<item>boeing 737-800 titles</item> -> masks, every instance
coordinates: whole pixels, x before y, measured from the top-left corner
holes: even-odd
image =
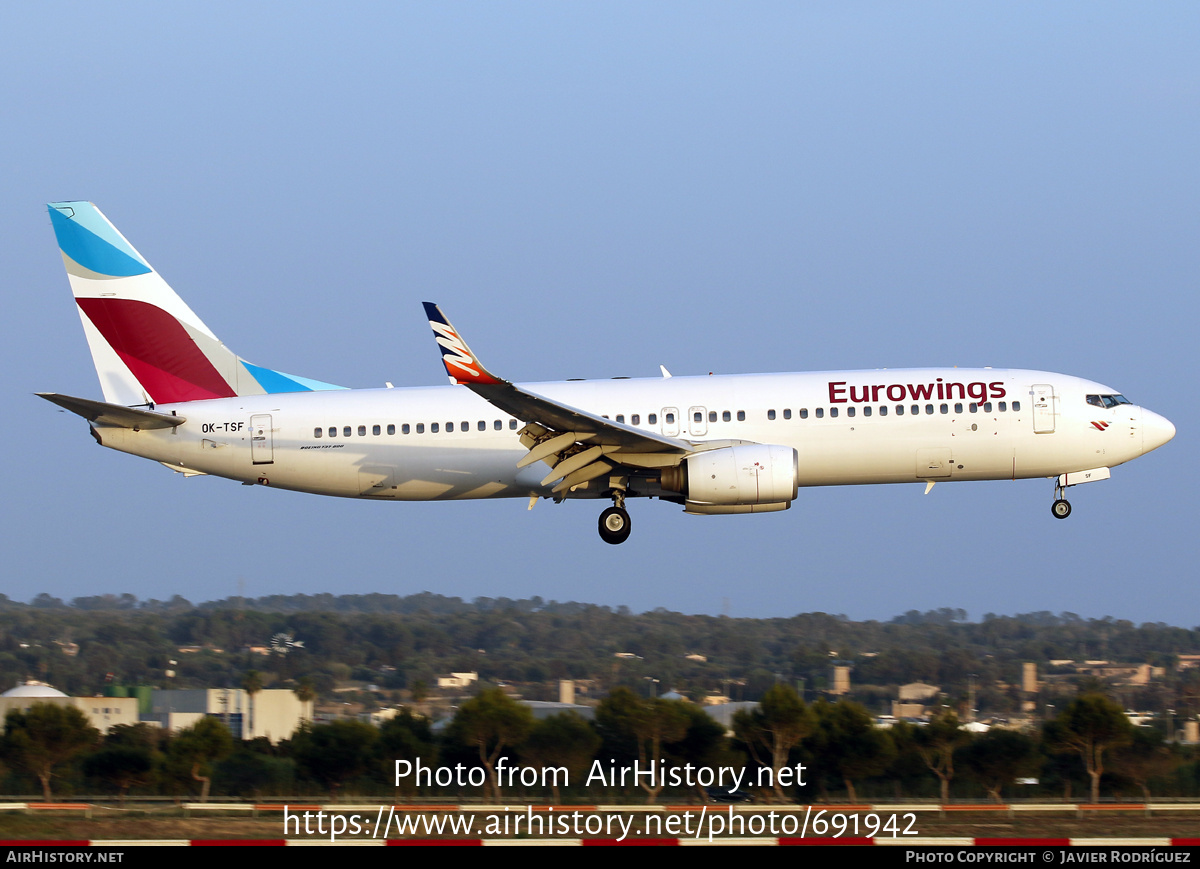
[[[1132,403],[1112,388],[1067,374],[1011,369],[927,369],[673,377],[664,369],[660,378],[513,384],[489,372],[435,304],[424,306],[452,386],[397,389],[347,389],[254,365],[229,351],[93,204],[87,202],[58,202],[48,208],[104,395],[104,402],[49,393],[42,397],[89,420],[93,436],[101,445],[157,461],[184,475],[211,474],[255,484],[335,496],[408,501],[492,498],[612,499],[599,518],[599,534],[608,543],[622,543],[631,533],[627,499],[648,496],[681,505],[687,513],[710,515],[788,510],[800,487],[849,484],[924,483],[1045,477],[1054,479],[1053,516],[1069,516],[1066,487],[1109,478],[1110,470],[1168,442],[1176,431],[1167,419]]]

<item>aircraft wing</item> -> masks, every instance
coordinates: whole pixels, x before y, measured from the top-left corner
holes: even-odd
[[[464,385],[501,410],[527,423],[522,432],[522,442],[530,451],[517,465],[523,467],[540,460],[554,468],[543,484],[561,480],[553,489],[557,493],[607,473],[620,465],[635,468],[673,467],[698,447],[685,440],[660,435],[620,423],[532,392],[495,376],[483,366],[435,303],[425,302],[425,309],[451,383]]]

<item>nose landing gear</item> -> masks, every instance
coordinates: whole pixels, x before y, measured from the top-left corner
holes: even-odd
[[[598,528],[601,539],[605,542],[614,545],[622,543],[631,535],[631,522],[629,514],[624,508],[624,490],[617,490],[613,495],[614,506],[605,509],[599,517]]]

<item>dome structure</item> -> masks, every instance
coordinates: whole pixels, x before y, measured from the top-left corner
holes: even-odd
[[[7,698],[64,698],[68,695],[44,683],[35,681],[30,681],[18,685],[4,692],[0,697]]]

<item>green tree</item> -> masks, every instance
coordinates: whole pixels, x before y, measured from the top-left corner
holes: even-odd
[[[111,745],[89,754],[84,758],[83,767],[84,774],[91,779],[111,785],[118,790],[120,804],[124,804],[126,794],[131,787],[148,784],[154,779],[155,763],[151,753],[147,748],[124,745]]]
[[[993,728],[986,733],[973,740],[960,751],[960,758],[968,776],[981,784],[995,803],[1003,803],[1002,789],[1010,785],[1019,777],[1036,775],[1041,763],[1036,740],[1016,731]]]
[[[687,719],[687,727],[681,739],[667,743],[665,749],[670,761],[678,767],[690,764],[694,767],[718,768],[723,766],[744,767],[746,762],[745,753],[732,751],[725,734],[725,729],[701,708],[687,702],[679,702],[679,707]],[[696,794],[702,802],[708,802],[708,796],[697,781],[695,785]]]
[[[946,709],[931,718],[927,725],[916,732],[916,744],[918,753],[929,770],[937,776],[940,786],[940,798],[943,805],[949,804],[949,787],[955,773],[954,766],[955,751],[970,739],[960,728],[958,717],[953,711]]]
[[[460,743],[476,748],[479,758],[487,773],[490,796],[495,799],[500,799],[499,783],[496,778],[495,766],[498,759],[506,749],[515,750],[523,743],[533,729],[534,720],[530,708],[515,701],[498,688],[491,688],[481,692],[461,706],[451,726],[454,735]]]
[[[409,709],[401,709],[398,714],[387,720],[379,727],[381,752],[386,767],[385,774],[388,780],[394,780],[395,761],[407,760],[415,764],[418,759],[431,768],[437,764],[437,750],[429,719],[421,715],[413,714]],[[411,785],[410,793],[415,793],[416,784]]]
[[[734,734],[744,743],[756,762],[771,769],[773,789],[778,802],[787,801],[780,783],[780,771],[788,764],[791,751],[806,737],[812,734],[816,725],[815,717],[794,689],[786,683],[777,683],[765,692],[757,708],[752,711],[743,710],[736,713],[733,722]]]
[[[597,728],[607,743],[615,747],[620,754],[627,754],[631,746],[640,769],[659,771],[665,744],[676,742],[684,738],[689,726],[689,718],[680,701],[670,701],[659,698],[643,700],[627,688],[618,687],[597,707],[596,718]],[[661,775],[640,776],[637,783],[647,792],[647,802],[653,805],[664,786]]]
[[[567,782],[581,776],[602,743],[599,734],[575,712],[568,711],[548,717],[536,723],[529,737],[520,748],[520,755],[526,763],[544,770],[565,769]],[[552,799],[555,804],[562,803],[557,774],[551,778]]]
[[[1079,753],[1090,780],[1092,804],[1099,802],[1099,784],[1105,768],[1104,759],[1106,752],[1129,743],[1132,738],[1132,726],[1120,705],[1099,694],[1087,694],[1074,699],[1057,718],[1054,737],[1062,748],[1073,750]]]
[[[818,746],[817,752],[825,766],[832,768],[841,779],[851,802],[858,800],[854,782],[883,773],[895,758],[896,748],[886,732],[875,727],[869,713],[860,705],[847,700],[839,700],[835,705],[822,700],[813,706],[817,721]]]
[[[346,784],[377,765],[380,734],[376,728],[364,722],[349,720],[340,720],[325,724],[303,725],[291,741],[292,754],[300,771],[323,785],[335,799]]]
[[[51,784],[57,768],[99,742],[100,734],[76,707],[36,702],[27,711],[11,710],[6,714],[3,753],[8,762],[33,774],[41,782],[44,800],[48,803],[52,799]]]
[[[1137,727],[1132,730],[1130,743],[1115,750],[1111,763],[1113,771],[1126,777],[1141,789],[1145,800],[1149,802],[1151,798],[1149,783],[1151,779],[1169,775],[1182,761],[1164,741],[1162,733],[1151,728]]]
[[[171,740],[168,750],[168,759],[179,768],[188,770],[190,778],[201,783],[200,802],[206,802],[210,793],[212,764],[231,753],[233,746],[233,738],[227,726],[216,717],[206,716],[197,721],[192,727],[182,730]]]
[[[249,723],[242,738],[252,738],[256,735],[254,717],[256,695],[263,690],[264,684],[261,674],[256,670],[250,670],[245,673],[241,682],[241,688],[246,691],[249,699]]]

